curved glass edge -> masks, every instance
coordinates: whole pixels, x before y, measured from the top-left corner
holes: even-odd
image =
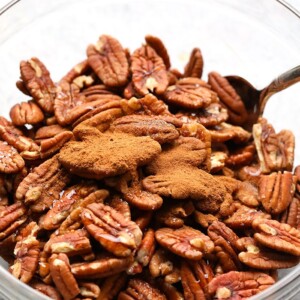
[[[9,9],[20,1],[22,0],[13,0],[11,1],[1,8],[0,9],[0,15],[1,15],[7,11]]]
[[[284,0],[275,0],[281,4],[293,13],[298,17],[300,18],[300,11],[290,4],[288,3]]]

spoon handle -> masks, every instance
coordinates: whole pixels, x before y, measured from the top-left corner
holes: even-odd
[[[296,83],[300,81],[300,65],[291,69],[280,75],[270,83],[267,87],[262,90],[259,101],[259,108],[258,106],[260,116],[262,116],[265,106],[269,98],[274,94],[283,90]]]

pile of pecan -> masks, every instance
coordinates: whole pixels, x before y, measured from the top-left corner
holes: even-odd
[[[215,72],[210,72],[206,81],[202,79],[203,61],[200,49],[194,48],[183,72],[171,68],[168,52],[160,39],[153,36],[146,36],[144,44],[132,53],[111,36],[102,35],[95,45],[88,45],[86,59],[79,63],[57,82],[53,81],[45,65],[36,57],[20,63],[20,78],[16,87],[31,99],[15,105],[10,110],[11,121],[0,116],[0,254],[10,265],[9,270],[13,276],[53,299],[113,299],[124,300],[147,299],[246,299],[269,287],[277,281],[277,269],[297,266],[300,255],[300,166],[293,169],[294,151],[294,134],[286,129],[278,133],[266,119],[260,119],[251,132],[246,129],[248,114],[241,98],[225,78]]]

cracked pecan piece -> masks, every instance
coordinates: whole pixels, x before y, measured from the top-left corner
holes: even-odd
[[[23,202],[27,205],[29,205],[32,211],[37,212],[42,212],[50,208],[55,200],[59,199],[59,194],[68,183],[70,178],[66,171],[62,168],[57,156],[54,156],[33,169],[22,181],[19,185],[16,191],[16,199]]]
[[[96,259],[90,262],[85,262],[75,263],[71,265],[71,270],[75,277],[80,279],[84,279],[89,278],[89,279],[96,278],[103,278],[115,275],[120,273],[124,271],[131,265],[133,261],[133,257],[131,256],[119,258],[110,256],[104,256]]]
[[[0,212],[0,241],[4,240],[6,238],[11,234],[15,232],[27,219],[26,213],[27,211],[23,204],[21,202],[17,202],[9,206],[4,207]]]
[[[23,159],[18,152],[14,147],[7,144],[6,142],[0,141],[0,150],[1,154],[0,159],[0,172],[3,173],[7,174],[16,173],[23,169],[25,165],[25,163]]]
[[[69,260],[66,254],[61,253],[59,254],[52,254],[49,260],[50,272],[51,276],[56,287],[62,295],[64,299],[72,299],[78,295],[80,291],[78,284],[74,276],[71,272],[71,268],[70,265]]]
[[[123,216],[114,209],[106,205],[99,203],[94,203],[88,205],[83,211],[81,215],[82,221],[85,227],[88,231],[104,248],[117,256],[124,257],[130,256],[138,247],[142,240],[142,232],[135,222],[126,220]]]
[[[129,74],[129,67],[128,62],[125,51],[122,46],[118,40],[108,35],[102,35],[99,39],[95,45],[89,45],[87,49],[88,62],[97,75],[107,87],[116,87],[123,86],[126,84]]]
[[[162,118],[145,115],[130,115],[119,118],[112,123],[111,128],[112,131],[123,132],[137,136],[149,136],[153,139],[161,144],[165,143],[169,143],[178,138],[180,133],[176,130],[175,126],[167,122]]]
[[[259,219],[255,219],[252,223],[253,230],[255,230],[254,239],[261,244],[269,248],[282,252],[297,256],[300,256],[300,231],[293,227],[289,225],[284,223],[280,223],[275,220]]]
[[[156,52],[153,48],[148,45],[144,45],[134,51],[131,57],[131,64],[132,80],[134,88],[140,95],[144,96],[150,92],[154,92],[157,94],[163,94],[168,86],[168,77],[166,67],[163,60]]]
[[[100,179],[117,175],[123,174],[130,170],[133,170],[137,167],[148,163],[161,152],[160,144],[148,137],[136,137],[122,133],[100,133],[96,128],[84,126],[78,126],[73,132],[75,136],[80,141],[72,141],[63,146],[59,154],[59,159],[63,166],[73,174],[77,174],[82,177]]]
[[[13,264],[9,269],[13,276],[17,278],[23,282],[26,283],[30,282],[36,271],[38,267],[40,250],[40,243],[37,237],[38,232],[39,228],[35,222],[31,222],[23,228],[17,238],[18,242],[17,242],[15,247],[14,252],[16,258]]]
[[[44,120],[44,116],[43,112],[40,108],[34,101],[31,100],[27,102],[22,102],[13,106],[10,110],[10,116],[13,124],[17,126],[22,126],[26,124],[37,124],[43,121]]]
[[[87,233],[85,229],[81,229],[74,231],[57,236],[53,236],[48,240],[44,246],[44,251],[47,253],[64,253],[69,257],[77,255],[82,255],[86,254],[91,253],[92,250],[89,238]]]
[[[17,128],[10,122],[3,117],[0,116],[0,137],[10,145],[17,149],[22,155],[22,151],[26,151],[27,150],[32,151],[36,151],[40,148],[39,147],[31,138],[24,136],[23,132],[19,129]]]
[[[299,263],[299,258],[295,256],[277,252],[261,246],[251,237],[245,237],[238,240],[237,243],[239,247],[242,251],[239,253],[238,257],[240,261],[251,268],[263,270],[281,269],[293,267]]]
[[[38,59],[38,58],[34,57],[27,61],[21,61],[20,66],[21,78],[27,90],[30,94],[43,110],[47,113],[53,113],[54,105],[54,100],[56,93],[56,89],[55,85],[50,76],[49,72],[43,63]]]
[[[268,123],[266,119],[261,119],[258,124],[253,125],[253,136],[260,164],[261,171],[264,173],[269,173],[273,171],[292,171],[293,164],[294,158],[295,138],[292,132],[287,130],[283,130],[276,134],[276,133],[272,125]]]
[[[242,266],[239,260],[238,255],[238,251],[237,242],[239,238],[233,231],[222,222],[218,221],[214,221],[208,228],[207,232],[209,236],[214,243],[215,246],[214,251],[218,260],[218,262],[222,268],[224,272],[234,271],[237,270],[241,270]]]
[[[231,300],[238,299],[245,300],[254,295],[266,289],[275,283],[274,279],[270,276],[264,273],[256,272],[242,272],[232,271],[227,273],[220,275],[214,278],[208,285],[208,291],[211,297],[215,299],[226,299]]]
[[[41,227],[47,230],[52,230],[58,228],[62,222],[66,219],[72,210],[75,205],[81,200],[86,197],[93,192],[97,190],[96,184],[89,182],[84,182],[77,184],[70,187],[65,190],[60,194],[60,198],[54,202],[49,211],[45,214],[40,222]]]
[[[162,41],[158,37],[150,35],[146,35],[145,38],[146,43],[155,50],[157,54],[161,57],[166,67],[166,69],[169,69],[171,65],[169,55],[167,50],[165,46]]]
[[[85,299],[98,299],[98,298],[100,294],[100,289],[98,285],[92,282],[81,282],[79,283],[80,295]]]
[[[167,103],[180,107],[188,109],[197,109],[204,108],[208,106],[212,103],[217,101],[217,95],[211,90],[209,85],[204,81],[200,79],[191,77],[187,77],[177,81],[175,85],[169,86],[164,94],[164,98]]]
[[[194,48],[191,53],[188,62],[184,68],[184,72],[183,76],[186,77],[192,77],[201,78],[202,76],[204,63],[202,54],[200,49],[198,48]]]
[[[221,104],[227,109],[229,117],[229,122],[235,125],[242,125],[247,121],[248,115],[246,108],[242,100],[238,94],[233,87],[226,78],[222,76],[216,72],[210,72],[208,75],[208,82],[211,86],[212,90],[214,90],[218,94]]]
[[[295,191],[296,178],[292,173],[288,172],[281,173],[280,171],[276,173],[272,173],[269,175],[261,175],[259,183],[259,199],[263,206],[266,212],[273,214],[279,214],[285,211],[291,202]]]
[[[126,290],[121,292],[118,297],[118,300],[130,300],[149,299],[165,300],[167,299],[164,294],[163,294],[156,288],[152,286],[147,282],[140,279],[139,279],[133,278],[135,279],[130,279],[128,286]]]
[[[178,229],[164,228],[157,229],[155,233],[155,237],[158,243],[170,251],[180,256],[193,260],[197,260],[201,259],[204,255],[212,252],[214,248],[214,244],[209,237],[204,234],[200,231],[188,226],[184,226]]]

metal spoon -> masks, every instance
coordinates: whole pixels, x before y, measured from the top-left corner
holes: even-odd
[[[240,96],[245,105],[247,111],[249,116],[246,123],[244,127],[249,130],[252,130],[252,125],[257,122],[258,118],[262,116],[267,102],[272,95],[285,89],[297,82],[300,81],[300,65],[292,69],[287,71],[279,76],[275,79],[267,86],[264,89],[260,90],[255,89],[247,80],[239,76],[227,76],[225,77],[235,89]]]

